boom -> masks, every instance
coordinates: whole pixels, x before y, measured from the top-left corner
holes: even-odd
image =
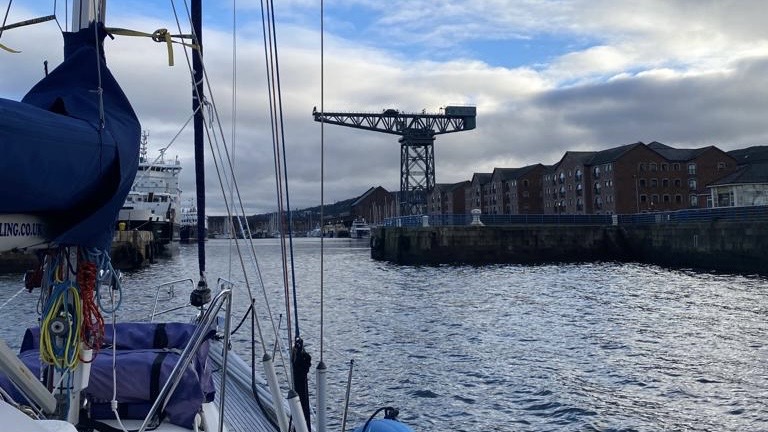
[[[476,108],[469,106],[449,106],[439,113],[403,113],[395,109],[387,109],[380,113],[344,112],[318,112],[315,107],[312,112],[315,121],[360,129],[397,135],[401,137],[398,141],[401,146],[400,215],[422,214],[426,203],[426,196],[435,186],[434,154],[433,146],[436,135],[470,130],[476,128]]]

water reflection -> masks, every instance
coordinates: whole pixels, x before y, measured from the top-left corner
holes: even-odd
[[[347,239],[326,240],[324,285],[326,337],[324,359],[330,368],[332,418],[339,418],[349,360],[355,359],[351,423],[363,422],[378,406],[393,405],[419,430],[437,428],[447,430],[768,430],[768,375],[766,371],[768,328],[768,284],[764,278],[707,274],[640,265],[609,263],[527,266],[506,265],[482,266],[401,267],[371,260],[366,244]],[[294,244],[300,330],[315,363],[319,357],[319,329],[320,273],[319,239],[298,239]],[[155,293],[147,288],[159,282],[197,276],[196,247],[181,245],[178,256],[125,276],[125,294],[133,299],[120,316],[131,319],[145,312]],[[256,245],[265,291],[272,302],[273,318],[285,325],[278,241],[261,239]],[[245,278],[236,275],[239,261],[230,266],[228,241],[210,240],[207,246],[209,283],[221,276],[236,282],[236,318],[242,315],[249,304]],[[36,294],[21,293],[4,308],[14,323],[34,317]],[[262,320],[268,320],[260,282],[250,262],[246,261],[251,292]],[[19,291],[18,277],[1,277],[0,305]],[[235,349],[249,358],[248,336],[238,333]],[[4,330],[3,336],[11,343],[12,332]]]

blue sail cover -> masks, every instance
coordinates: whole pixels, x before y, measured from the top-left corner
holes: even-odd
[[[118,213],[131,187],[137,170],[140,136],[139,122],[127,98],[106,65],[102,43],[106,33],[99,23],[98,31],[93,26],[74,33],[64,33],[64,61],[30,90],[21,102],[0,98],[0,180],[0,214],[22,213],[39,215],[48,222],[47,238],[58,244],[101,248],[107,250],[111,242]],[[102,88],[104,129],[101,129],[99,82]]]

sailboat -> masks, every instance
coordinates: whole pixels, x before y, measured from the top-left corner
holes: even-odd
[[[154,306],[146,322],[117,322],[120,305],[131,300],[119,275],[111,266],[108,252],[118,213],[132,186],[139,161],[140,124],[127,98],[107,67],[103,43],[109,32],[104,26],[104,2],[74,0],[73,31],[64,33],[65,61],[33,87],[20,102],[0,98],[0,138],[5,154],[0,160],[0,175],[7,186],[0,191],[0,225],[4,231],[2,249],[35,249],[41,261],[39,271],[30,273],[24,282],[31,289],[39,289],[41,309],[40,326],[24,330],[19,354],[0,339],[0,422],[5,430],[38,432],[111,431],[298,431],[309,431],[314,416],[317,431],[325,431],[327,409],[323,398],[326,372],[321,359],[318,369],[317,408],[309,410],[308,385],[309,356],[298,333],[288,336],[292,369],[285,398],[269,353],[281,343],[267,343],[260,327],[251,342],[262,346],[263,379],[257,377],[255,360],[250,365],[230,350],[233,283],[221,278],[209,289],[203,232],[198,233],[198,278],[167,282],[153,288],[132,287],[131,292],[155,292]],[[204,69],[201,52],[201,0],[191,2],[193,62],[193,99],[197,185],[198,231],[204,228],[203,137]],[[360,432],[411,431],[396,419],[396,409],[387,407],[375,411],[366,423],[355,429]],[[178,298],[174,291],[190,285],[189,303],[158,310],[160,297]],[[192,308],[193,321],[156,322],[157,317],[178,316]],[[254,310],[255,300],[249,293],[250,315],[252,328],[259,326]],[[251,231],[243,217],[239,230]],[[252,248],[233,240],[237,250]],[[383,410],[385,419],[373,418]],[[341,429],[346,427],[346,410]],[[241,236],[250,240],[250,231]],[[278,328],[271,319],[276,337]]]

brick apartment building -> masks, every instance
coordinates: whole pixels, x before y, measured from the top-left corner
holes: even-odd
[[[718,180],[736,171],[737,167],[737,162],[732,156],[713,146],[696,149],[676,149],[657,142],[652,142],[647,146],[664,157],[665,161],[659,166],[640,167],[641,171],[640,181],[642,187],[642,181],[647,178],[647,189],[641,188],[639,198],[641,202],[648,201],[650,206],[649,210],[656,208],[667,210],[676,210],[686,208],[704,208],[713,206],[708,186]],[[654,184],[660,185],[657,189],[653,188]]]
[[[590,183],[586,174],[589,169],[588,161],[594,156],[595,152],[581,152],[567,151],[559,162],[546,172],[542,180],[543,196],[543,214],[588,214],[588,208],[585,204],[591,199],[592,195],[589,190]]]
[[[491,179],[492,173],[474,173],[469,185],[465,189],[465,212],[469,213],[473,209],[481,209],[484,213],[486,212]]]
[[[544,178],[545,213],[586,214],[621,214],[692,208],[707,207],[708,185],[736,170],[736,161],[726,153],[712,146],[696,149],[676,149],[657,142],[646,144],[639,142],[596,152],[567,152],[563,157]]]
[[[398,216],[397,202],[394,196],[388,191],[380,186],[372,187],[350,204],[350,212],[353,219],[364,219],[370,224],[376,225],[380,224],[387,218]]]
[[[664,211],[708,207],[712,206],[711,192],[707,187],[737,170],[736,159],[714,146],[692,149],[677,149],[658,142],[647,144],[638,142],[599,151],[568,151],[554,166],[532,165],[521,168],[497,168],[491,173],[475,173],[465,189],[465,213],[477,207],[485,214],[625,214],[654,211]],[[431,209],[434,213],[450,213],[443,204]],[[444,188],[439,193],[447,193]]]
[[[542,181],[545,169],[541,163],[520,168],[495,168],[491,176],[487,208],[482,209],[485,214],[542,214]]]
[[[428,214],[462,214],[466,213],[465,207],[466,203],[465,193],[471,181],[465,181],[461,182],[448,184],[444,183],[436,184],[433,190],[427,196],[427,210]]]

